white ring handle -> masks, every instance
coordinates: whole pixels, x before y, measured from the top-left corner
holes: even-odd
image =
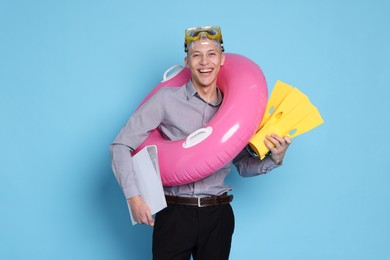
[[[214,129],[210,126],[207,126],[209,127],[199,129],[190,134],[183,143],[183,147],[185,148],[189,148],[198,144],[204,140],[209,136],[210,136],[213,130]]]
[[[176,65],[178,64],[174,65],[168,69],[167,69],[163,75],[163,78],[162,82],[164,82],[172,78],[182,71],[184,67],[180,65]],[[167,75],[170,73],[174,70],[176,69],[180,69],[174,72],[170,75]]]

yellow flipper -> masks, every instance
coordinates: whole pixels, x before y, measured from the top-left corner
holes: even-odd
[[[310,104],[310,102],[306,95],[305,95],[296,88],[293,88],[288,94],[282,101],[279,105],[273,112],[264,125],[263,123],[263,128],[268,125],[273,124],[281,120],[295,109],[302,104]],[[295,115],[298,117],[302,117],[304,115],[299,114]]]
[[[263,116],[263,118],[259,127],[259,129],[263,127],[276,109],[277,109],[282,102],[284,98],[288,95],[292,89],[294,88],[289,85],[285,83],[278,80],[275,85],[267,104],[265,112]]]
[[[292,138],[304,133],[318,126],[324,122],[316,107],[312,105],[307,97],[301,92],[295,88],[293,90],[289,90],[289,92],[281,102],[276,110],[271,115],[261,129],[253,136],[249,142],[249,146],[262,160],[269,151],[269,149],[264,145],[265,136],[274,133],[280,136],[288,136]]]

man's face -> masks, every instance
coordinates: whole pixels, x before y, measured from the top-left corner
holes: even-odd
[[[190,69],[192,76],[192,81],[195,87],[206,88],[212,86],[216,86],[217,76],[221,65],[223,65],[225,57],[221,50],[220,46],[213,40],[206,39],[202,39],[191,43],[191,45],[189,48],[187,56],[185,59],[186,66]]]

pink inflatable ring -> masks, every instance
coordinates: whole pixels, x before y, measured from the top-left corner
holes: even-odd
[[[217,84],[223,94],[223,101],[218,111],[205,127],[197,130],[184,139],[173,141],[165,140],[157,129],[153,130],[147,139],[137,149],[134,154],[147,145],[157,145],[160,171],[163,185],[168,186],[174,186],[193,182],[209,176],[232,160],[247,145],[250,138],[255,134],[263,116],[268,96],[266,80],[259,66],[249,59],[240,55],[227,53],[224,64],[221,68],[217,80]],[[180,87],[187,83],[191,76],[188,68],[184,68],[169,78],[166,77],[168,71],[164,74],[164,78],[142,102],[141,104],[162,87]]]

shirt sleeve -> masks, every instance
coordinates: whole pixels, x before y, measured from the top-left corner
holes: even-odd
[[[257,158],[252,157],[246,149],[243,149],[240,153],[233,161],[234,164],[237,169],[238,173],[243,177],[249,177],[261,175],[261,174],[265,174],[278,167],[282,165],[282,162],[278,163],[280,164],[275,164],[273,160],[272,160],[270,156],[267,156],[261,160]]]
[[[112,160],[112,168],[115,176],[119,184],[122,189],[126,199],[136,196],[140,194],[137,186],[135,176],[131,154],[132,150],[129,146],[118,144],[111,144],[110,148]]]
[[[149,135],[151,131],[157,128],[161,123],[163,116],[162,101],[163,103],[163,91],[158,91],[153,96],[134,112],[126,124],[121,130],[110,147],[112,162],[112,169],[117,180],[124,193],[124,194],[127,199],[139,195],[139,191],[136,183],[136,179],[131,154]]]
[[[164,111],[162,106],[164,98],[164,89],[160,89],[141,106],[137,109],[129,119],[125,126],[123,127],[114,141],[113,144],[122,144],[128,146],[134,150],[149,136],[150,132],[158,127],[161,123],[163,119]]]

